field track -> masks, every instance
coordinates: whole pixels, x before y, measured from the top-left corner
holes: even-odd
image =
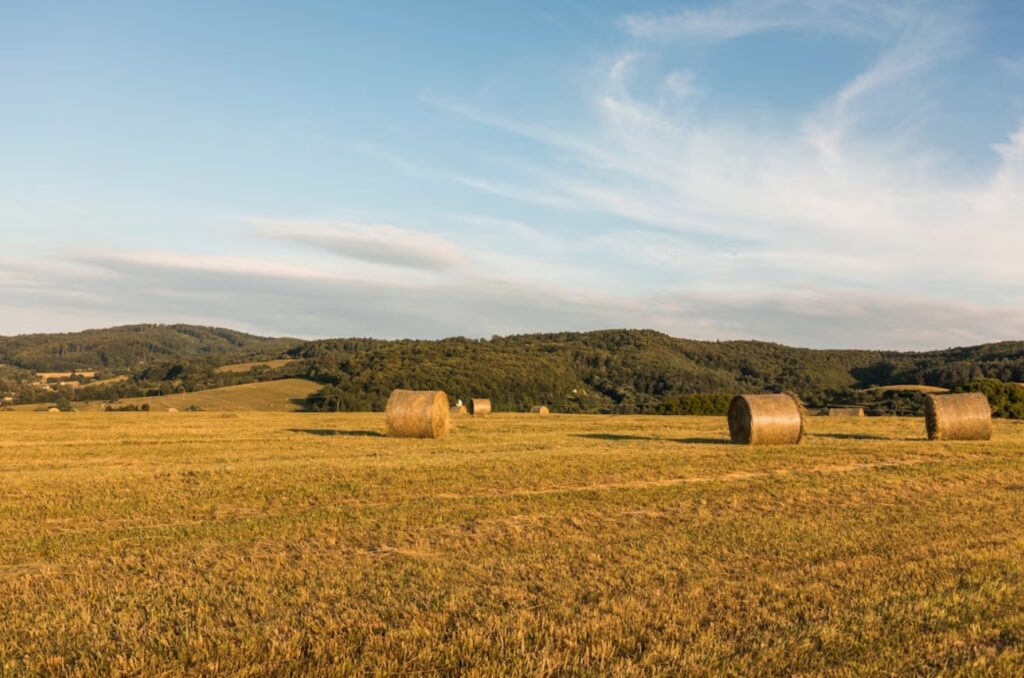
[[[920,419],[809,419],[809,439],[799,447],[744,448],[730,445],[723,418],[502,415],[458,419],[454,433],[440,442],[383,438],[383,415],[373,414],[0,412],[0,675],[269,673],[449,675],[453,673],[637,675],[663,674],[986,673],[1009,675],[1024,673],[1024,423],[997,421],[992,443],[929,443]]]

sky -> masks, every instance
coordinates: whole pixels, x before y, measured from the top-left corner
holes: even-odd
[[[1024,338],[1024,4],[1016,0],[856,0],[582,1],[520,0],[74,2],[0,0],[0,334],[63,331],[144,322],[212,324],[271,336],[430,338],[630,327],[699,339],[760,339],[810,347],[928,349]]]

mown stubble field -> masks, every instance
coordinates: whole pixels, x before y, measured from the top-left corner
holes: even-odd
[[[502,674],[997,674],[1024,673],[1024,424],[998,421],[992,443],[928,443],[920,419],[811,419],[809,440],[800,447],[743,448],[727,445],[726,421],[719,418],[496,415],[482,420],[462,419],[446,441],[385,439],[382,415],[202,413],[0,413],[0,674]]]

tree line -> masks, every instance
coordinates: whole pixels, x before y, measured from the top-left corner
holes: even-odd
[[[310,401],[310,409],[333,411],[382,410],[394,388],[443,389],[453,398],[490,397],[498,411],[524,411],[540,403],[562,412],[651,413],[722,413],[730,396],[739,393],[795,392],[811,407],[862,405],[877,413],[920,413],[924,402],[920,394],[896,392],[881,395],[865,389],[895,384],[926,385],[957,389],[982,388],[981,382],[1024,382],[1024,341],[925,352],[804,349],[757,341],[693,341],[644,330],[615,330],[581,333],[555,333],[472,339],[458,337],[435,341],[408,340],[340,339],[296,343],[292,340],[249,340],[214,330],[208,335],[187,326],[158,326],[174,335],[197,339],[189,355],[168,357],[157,356],[99,375],[126,374],[124,381],[59,392],[70,399],[107,400],[193,391],[285,377],[305,377],[324,386]],[[234,361],[288,357],[297,361],[277,369],[258,368],[248,373],[218,372],[217,367]],[[0,390],[24,389],[24,365],[0,371]],[[1014,406],[999,406],[1002,416],[1020,416]],[[91,348],[92,354],[114,350],[101,342]],[[236,351],[227,350],[222,342],[241,344]],[[38,393],[31,397],[53,399],[53,394]],[[124,346],[121,331],[113,345]],[[992,391],[1000,403],[1003,392]]]

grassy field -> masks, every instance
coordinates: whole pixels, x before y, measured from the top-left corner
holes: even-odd
[[[172,408],[182,411],[194,406],[204,410],[212,410],[224,412],[249,411],[256,412],[294,412],[303,408],[305,399],[321,388],[322,384],[305,379],[292,378],[233,386],[164,396],[125,398],[118,401],[116,407],[149,405],[152,410],[165,411]],[[104,403],[100,401],[73,403],[74,409],[80,411],[101,411]],[[13,409],[17,411],[34,411],[50,407],[53,403],[16,405]]]
[[[113,377],[107,379],[97,380],[89,383],[88,386],[92,387],[103,386],[108,386],[112,384],[128,381],[129,377],[128,375],[121,375]]]
[[[216,368],[214,372],[223,373],[245,373],[250,371],[257,367],[266,367],[270,369],[276,369],[297,361],[295,359],[280,359],[266,361],[239,363],[226,365]]]
[[[1024,425],[998,420],[992,443],[928,443],[920,419],[810,419],[808,441],[800,447],[731,447],[721,418],[499,415],[459,421],[453,434],[443,442],[385,439],[382,415],[90,413],[59,415],[0,412],[0,675],[388,674],[766,675],[771,674],[1022,674],[1024,661]]]

